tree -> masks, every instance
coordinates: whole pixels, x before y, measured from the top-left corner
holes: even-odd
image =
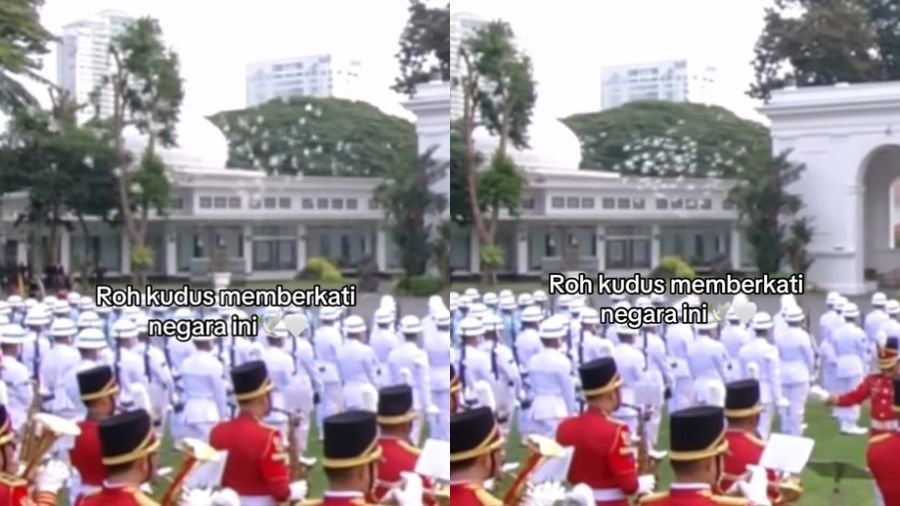
[[[772,90],[792,83],[800,86],[823,85],[845,82],[852,83],[900,79],[900,62],[897,55],[900,48],[900,13],[894,0],[777,0],[774,6],[766,9],[764,29],[756,44],[754,64],[756,79],[748,93],[751,97],[768,99]]]
[[[463,115],[461,129],[463,145],[462,156],[471,220],[479,236],[482,254],[483,279],[486,284],[494,284],[496,280],[495,270],[503,256],[495,243],[499,214],[504,207],[512,215],[517,214],[526,181],[507,153],[509,145],[519,149],[527,147],[527,132],[536,98],[530,58],[518,50],[514,43],[515,37],[510,25],[500,20],[488,24],[464,42],[460,49],[463,71],[460,81],[460,89],[463,94]],[[498,137],[498,148],[492,155],[488,167],[482,171],[482,156],[474,148],[473,135],[479,120],[490,133]]]
[[[798,214],[802,207],[800,197],[787,191],[787,187],[798,180],[805,169],[805,165],[791,162],[789,158],[790,154],[789,150],[770,158],[768,163],[753,167],[745,173],[729,195],[730,200],[734,202],[739,211],[745,234],[753,249],[758,272],[773,274],[779,271],[783,259],[789,251],[788,240],[788,227],[799,219]]]
[[[41,25],[38,10],[43,4],[43,0],[0,0],[0,109],[7,110],[28,105],[37,106],[37,101],[16,77],[23,77],[45,83],[47,81],[36,73],[41,66],[38,56],[48,53],[47,45],[55,37]]]
[[[437,147],[433,147],[418,157],[415,165],[395,168],[391,177],[385,179],[377,188],[375,194],[376,199],[385,210],[386,216],[390,224],[391,235],[397,246],[400,254],[400,263],[403,268],[405,279],[425,274],[434,248],[430,240],[433,231],[431,226],[427,225],[425,218],[428,214],[441,214],[447,206],[446,196],[431,192],[428,185],[445,177],[449,163],[437,161],[433,155]]]
[[[369,177],[387,177],[399,166],[412,168],[415,164],[415,129],[413,124],[403,119],[385,114],[373,105],[363,102],[332,98],[295,97],[288,99],[276,99],[260,106],[240,110],[219,112],[209,119],[225,133],[229,143],[229,165],[236,167],[261,169],[271,174],[291,175]]]
[[[412,96],[417,85],[438,77],[446,82],[450,81],[450,7],[449,3],[443,8],[430,7],[420,0],[410,0],[409,17],[400,39],[400,49],[396,55],[400,68],[400,73],[391,89],[397,92]]]
[[[145,245],[149,211],[154,208],[164,214],[168,198],[169,186],[164,165],[156,154],[156,146],[170,147],[176,145],[176,127],[183,97],[182,81],[180,77],[178,55],[164,45],[160,26],[154,18],[145,17],[138,20],[127,28],[124,33],[115,39],[110,48],[113,63],[111,75],[106,76],[104,85],[111,85],[113,93],[113,109],[112,126],[119,173],[118,192],[123,220],[131,248],[131,263],[135,273],[135,281],[140,287],[144,284],[147,270],[153,265],[152,250]],[[136,166],[131,154],[124,148],[123,133],[127,125],[134,125],[140,133],[148,137],[148,143]]]

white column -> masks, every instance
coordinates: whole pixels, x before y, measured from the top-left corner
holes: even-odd
[[[596,253],[597,271],[600,272],[605,271],[605,226],[601,225],[596,225],[595,229],[596,239],[596,247],[597,255]]]
[[[651,259],[650,268],[652,269],[659,265],[661,257],[661,227],[657,224],[653,224],[651,230]]]
[[[298,223],[296,233],[296,268],[298,273],[306,266],[307,258],[307,251],[306,247],[307,243],[306,226]]]
[[[70,266],[71,262],[71,234],[65,227],[61,227],[60,232],[60,263],[67,273],[71,274],[71,270]]]
[[[385,272],[387,269],[387,233],[380,225],[377,231],[375,248],[376,252],[376,260],[379,272]]]
[[[121,264],[120,273],[123,275],[131,275],[130,260],[130,243],[127,231],[123,229],[120,229],[121,253]]]
[[[480,273],[480,240],[477,232],[472,225],[470,232],[470,241],[469,243],[470,247],[469,251],[470,259],[470,272],[475,274]]]
[[[177,275],[177,257],[178,253],[177,246],[177,229],[173,226],[168,226],[165,231],[165,258],[166,260],[165,273],[167,277],[171,277]]]
[[[735,224],[732,227],[730,232],[731,236],[730,245],[731,243],[730,259],[733,269],[740,270],[742,266],[741,250],[742,240],[742,234],[739,226]]]
[[[241,231],[241,237],[243,252],[244,272],[249,275],[252,272],[253,260],[253,243],[252,239],[253,235],[252,225],[243,225]]]
[[[17,241],[17,253],[16,251],[17,258],[17,262],[23,264],[28,264],[28,254],[27,241],[24,236],[20,236]]]
[[[517,231],[517,247],[516,252],[517,270],[517,274],[526,274],[528,270],[529,240],[529,230],[524,224],[520,224]]]

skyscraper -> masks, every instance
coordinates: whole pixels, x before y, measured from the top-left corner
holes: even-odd
[[[451,15],[450,45],[451,51],[451,82],[456,82],[461,76],[463,72],[463,64],[460,58],[459,50],[464,40],[470,37],[479,29],[487,24],[489,21],[471,13],[458,12]],[[461,91],[458,87],[453,87],[451,94],[451,120],[455,120],[462,116],[463,112],[463,99]]]
[[[334,97],[355,100],[362,100],[361,77],[362,65],[360,60],[328,54],[322,54],[250,63],[247,67],[246,78],[247,82],[246,97],[248,107],[256,106],[275,98],[299,96],[324,97]]]
[[[77,21],[64,26],[58,52],[58,85],[72,93],[79,104],[88,103],[94,90],[99,91],[100,117],[110,116],[113,111],[113,96],[110,86],[101,87],[104,77],[110,73],[112,64],[109,48],[114,38],[122,33],[135,19],[125,12],[113,10],[105,10],[90,18]],[[94,111],[90,108],[81,111],[82,118],[92,116]]]
[[[614,108],[631,101],[650,100],[712,104],[717,103],[716,88],[716,67],[686,60],[674,60],[670,61],[639,64],[630,64],[606,67],[602,68],[602,110]]]

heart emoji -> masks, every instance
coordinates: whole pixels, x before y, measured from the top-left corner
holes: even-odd
[[[305,314],[299,313],[294,313],[285,316],[283,319],[284,324],[289,333],[294,337],[299,337],[310,328],[309,321]]]
[[[719,322],[724,320],[732,304],[726,302],[726,303],[721,304],[713,311],[712,309],[710,312],[710,317],[711,321]]]
[[[753,318],[757,311],[757,305],[752,302],[739,302],[733,305],[733,309],[740,321],[741,325],[747,325]]]

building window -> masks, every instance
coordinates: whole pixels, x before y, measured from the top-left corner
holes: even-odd
[[[348,210],[356,210],[358,207],[358,203],[357,199],[347,199],[346,202],[346,206]]]
[[[585,209],[593,209],[595,204],[595,202],[593,198],[589,197],[585,197],[581,199],[581,207]]]
[[[697,209],[698,205],[697,200],[695,199],[686,199],[685,208],[689,210],[693,210]]]
[[[645,209],[645,199],[640,197],[637,197],[633,199],[632,204],[634,209]]]
[[[290,209],[291,207],[291,198],[289,197],[280,197],[278,200],[278,207],[281,209]]]
[[[527,198],[522,201],[522,208],[528,210],[533,210],[535,207],[535,199],[533,198]]]
[[[302,201],[302,208],[305,209],[314,209],[314,203],[313,199],[309,198],[303,198]]]
[[[578,197],[569,197],[567,198],[566,207],[569,208],[578,209],[580,206],[580,201]]]
[[[712,200],[708,198],[705,198],[700,201],[700,209],[706,210],[710,210],[712,207]]]
[[[241,198],[239,197],[229,197],[228,200],[228,208],[234,209],[238,209],[241,208]]]
[[[229,206],[228,205],[228,199],[224,197],[217,197],[213,199],[213,206],[217,209],[224,209]]]
[[[201,197],[200,200],[200,208],[204,209],[208,209],[212,207],[212,198],[210,197]]]
[[[250,209],[260,209],[261,207],[261,199],[258,197],[251,197],[249,205]]]
[[[669,205],[668,200],[664,198],[659,198],[657,199],[656,200],[656,208],[659,209],[663,210],[668,209]]]
[[[726,210],[733,210],[735,207],[734,202],[729,199],[725,199],[723,202],[723,209]]]
[[[565,202],[565,201],[564,197],[553,197],[551,201],[551,207],[555,209],[560,209],[564,208]]]
[[[331,199],[331,205],[332,209],[337,210],[342,210],[344,206],[343,205],[343,200],[339,198],[335,198]]]
[[[629,198],[619,198],[617,202],[617,207],[620,209],[630,209],[631,207],[631,199]]]
[[[176,197],[171,199],[170,204],[170,208],[173,209],[182,209],[183,207],[183,199],[179,197]]]
[[[544,257],[557,257],[557,247],[555,239],[553,233],[546,233],[545,236],[545,246]]]
[[[318,198],[317,201],[317,208],[320,209],[327,209],[329,208],[328,203],[329,205],[329,202],[327,198]]]
[[[607,228],[606,247],[606,268],[613,269],[646,268],[651,267],[650,263],[651,235],[649,227],[616,226]]]
[[[615,199],[611,197],[607,197],[602,199],[602,208],[605,209],[614,209],[615,207]]]
[[[682,209],[684,206],[684,200],[680,198],[678,199],[673,199],[671,202],[671,208],[674,209]]]

